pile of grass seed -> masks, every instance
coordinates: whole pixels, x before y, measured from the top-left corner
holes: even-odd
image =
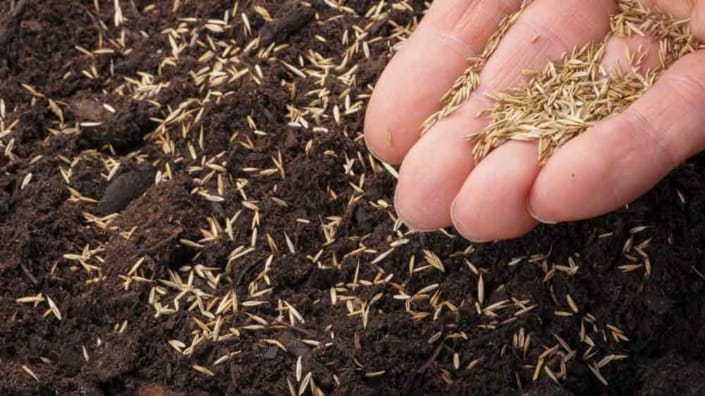
[[[528,73],[529,82],[520,88],[493,95],[494,108],[487,112],[490,121],[489,126],[467,137],[474,146],[473,153],[476,161],[480,161],[495,149],[510,140],[528,141],[533,140],[538,141],[538,160],[542,164],[561,146],[605,118],[620,113],[645,93],[671,64],[680,58],[697,50],[701,46],[690,32],[688,20],[682,20],[648,9],[635,0],[618,0],[618,11],[611,19],[610,30],[601,42],[593,42],[565,54],[560,61],[548,63],[542,71]],[[481,55],[470,60],[470,65],[442,100],[444,107],[425,122],[424,131],[459,108],[479,84],[481,71],[487,59],[491,56],[501,39],[531,1],[525,1],[519,11],[503,19]],[[654,67],[642,70],[643,54],[627,53],[627,58],[631,65],[631,71],[617,73],[608,71],[601,65],[607,42],[614,37],[629,37],[635,35],[647,37],[659,43],[658,64]]]

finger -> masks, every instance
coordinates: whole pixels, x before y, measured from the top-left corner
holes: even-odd
[[[538,148],[536,142],[519,142],[511,141],[498,148],[489,155],[477,166],[463,186],[456,199],[458,203],[453,208],[454,224],[468,239],[483,240],[507,239],[520,236],[532,229],[536,222],[528,207],[528,198],[535,180],[541,169],[537,158]],[[658,61],[655,44],[647,38],[635,36],[628,38],[611,38],[606,45],[602,65],[608,73],[625,73],[633,71],[630,59],[641,59],[641,67],[654,67]]]
[[[638,100],[620,115],[604,121],[568,143],[551,158],[536,180],[530,198],[531,208],[539,217],[553,221],[564,221],[588,218],[611,211],[635,199],[652,187],[677,165],[692,155],[705,148],[705,114],[702,110],[705,105],[705,51],[700,51],[681,58]]]
[[[614,6],[613,0],[598,0],[587,2],[580,0],[547,0],[532,3],[509,30],[480,74],[480,87],[456,113],[440,122],[423,136],[408,154],[401,168],[396,198],[397,209],[401,217],[409,224],[419,229],[433,229],[449,225],[451,221],[450,212],[451,203],[474,165],[471,146],[466,140],[467,135],[487,125],[487,119],[476,117],[479,111],[491,108],[491,103],[483,93],[505,90],[518,84],[524,79],[522,70],[543,68],[548,59],[557,59],[565,52],[577,45],[602,38],[609,26],[609,15]]]
[[[694,36],[701,40],[705,40],[705,2],[696,0],[642,0],[642,4],[646,7],[664,12],[677,18],[689,19],[692,32]]]
[[[689,16],[695,2],[692,0],[641,0],[641,3],[646,7],[652,9],[656,9],[678,18],[685,18]]]
[[[441,107],[440,100],[468,65],[467,58],[480,54],[489,38],[502,18],[519,8],[521,0],[443,0],[434,3],[416,30],[390,62],[377,83],[368,106],[365,121],[365,136],[369,149],[379,158],[391,163],[400,163],[409,148],[418,140],[422,122]]]
[[[526,200],[537,172],[537,145],[533,142],[510,142],[498,148],[484,159],[471,174],[453,202],[451,210],[453,223],[460,234],[472,241],[478,242],[519,237],[534,228],[537,222],[527,211]]]

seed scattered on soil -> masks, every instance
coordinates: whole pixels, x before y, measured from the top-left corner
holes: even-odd
[[[215,376],[215,373],[214,373],[210,370],[208,368],[195,364],[191,366],[193,367],[192,368],[198,372],[209,377]]]
[[[38,376],[27,366],[26,365],[22,365],[21,367],[24,372],[30,376],[36,381],[38,382],[40,381]]]

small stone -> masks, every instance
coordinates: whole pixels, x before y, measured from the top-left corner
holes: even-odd
[[[130,171],[114,179],[106,189],[101,199],[98,204],[98,212],[104,215],[121,211],[133,200],[142,194],[153,184],[156,171],[150,164],[143,164],[138,169]]]

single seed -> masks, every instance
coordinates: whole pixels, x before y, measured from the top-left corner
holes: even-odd
[[[33,378],[34,380],[38,382],[40,381],[38,377],[28,366],[24,365],[21,366],[21,367],[23,371]]]
[[[198,372],[207,376],[211,377],[215,376],[215,373],[208,369],[208,368],[195,364],[194,363],[191,367]]]

